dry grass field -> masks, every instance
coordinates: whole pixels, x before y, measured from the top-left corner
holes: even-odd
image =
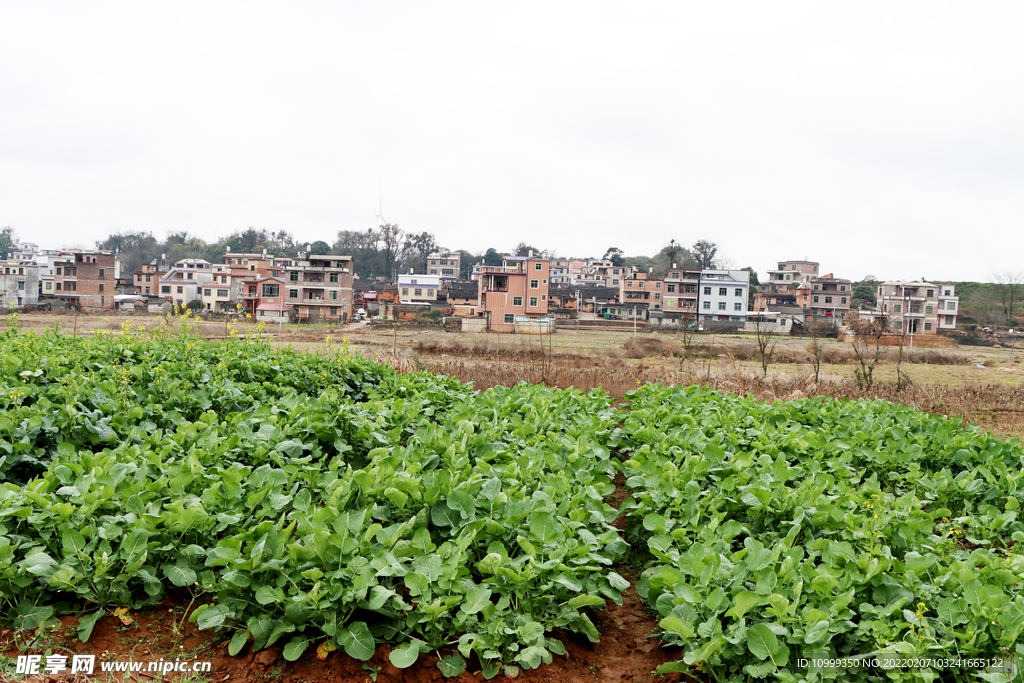
[[[822,361],[816,382],[809,339],[776,337],[773,358],[764,379],[756,342],[752,336],[696,335],[686,341],[681,335],[627,330],[563,330],[546,337],[451,332],[432,327],[353,324],[345,326],[271,325],[260,329],[251,322],[200,321],[192,322],[202,336],[215,339],[234,334],[262,334],[276,344],[318,354],[355,352],[406,371],[429,371],[448,375],[483,388],[525,381],[586,390],[599,387],[618,397],[646,382],[680,385],[701,384],[726,392],[753,394],[765,400],[782,400],[802,397],[877,398],[906,403],[922,410],[956,416],[1005,437],[1024,438],[1024,349],[965,347],[954,349],[904,349],[905,360],[900,366],[904,385],[897,390],[897,349],[883,349],[869,390],[855,380],[858,366],[851,343],[823,340]],[[39,331],[57,326],[65,334],[93,335],[100,331],[118,335],[124,323],[145,326],[148,332],[172,331],[179,322],[151,315],[111,314],[28,314],[20,317],[21,329]],[[0,331],[10,324],[0,318]]]

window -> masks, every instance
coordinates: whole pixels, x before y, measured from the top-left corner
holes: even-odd
[[[613,275],[619,275],[620,273],[619,269],[613,269]]]
[[[660,289],[662,285],[661,281],[656,283],[656,288]]]
[[[338,296],[338,292],[334,290],[332,290],[328,292],[328,299],[335,300],[337,300]]]
[[[945,289],[944,292],[945,296],[951,296],[952,294],[952,290],[950,289]]]
[[[427,288],[426,291],[426,296],[431,297],[435,296],[434,295],[434,290],[431,288]]]
[[[542,263],[538,262],[535,265],[535,270],[539,270],[538,271],[542,270]]]
[[[826,296],[825,299],[825,303],[830,304],[833,302],[833,297],[829,296]]]
[[[926,296],[929,298],[934,297],[934,290],[932,289],[928,289],[926,293]]]
[[[279,296],[279,285],[274,283],[266,283],[262,285],[262,296],[267,297],[275,297]]]
[[[542,282],[542,284],[548,284],[548,280],[547,279],[543,279]]]
[[[330,273],[329,276],[329,281],[332,283],[337,283],[338,281],[338,273]]]
[[[147,282],[151,282],[151,275],[147,274],[145,277],[145,281]]]
[[[519,296],[515,296],[517,297],[513,297],[513,305],[516,306],[522,306],[523,304],[523,297]]]
[[[529,305],[530,307],[534,307],[538,306],[538,298],[536,297],[530,297],[529,301]]]
[[[612,283],[614,287],[615,286],[619,285],[619,279],[613,279]]]
[[[105,269],[99,269],[99,279],[104,279],[105,277]]]
[[[743,292],[742,288],[735,288],[734,295],[738,297],[743,296]]]
[[[894,307],[894,312],[901,312],[901,304],[895,304]]]
[[[145,288],[145,294],[150,294],[150,289],[152,289],[148,286],[146,287]]]
[[[62,283],[58,282],[57,284],[56,282],[56,290],[59,291],[62,289]]]
[[[24,290],[25,288],[25,282],[23,281],[18,281],[18,290]]]
[[[655,297],[654,295],[655,300],[660,300],[660,293],[655,293]]]
[[[814,303],[818,303],[819,301],[819,296],[813,296],[813,301]]]
[[[718,303],[718,309],[721,310],[726,310],[726,302],[723,301]]]
[[[407,288],[402,288],[402,294],[403,296],[407,296],[409,293],[409,288],[405,287]]]
[[[847,304],[847,297],[841,297],[841,304]]]
[[[177,286],[176,291],[176,293],[181,294],[183,293],[183,287],[181,286]]]
[[[673,284],[668,284],[667,287],[667,292],[670,293],[675,293],[675,285]]]
[[[337,315],[337,307],[331,307],[330,310],[330,315],[333,316]]]
[[[213,294],[211,294],[211,289],[205,289],[204,292],[204,296],[209,297]]]
[[[289,298],[294,299],[298,299],[298,290],[296,289],[290,289],[289,292]]]
[[[412,279],[411,278],[410,283],[414,285],[418,283],[417,279]]]
[[[547,299],[546,295],[542,295],[541,298],[542,301],[546,301]]]
[[[952,301],[947,301],[947,310],[956,310],[956,303]]]
[[[296,271],[292,271],[294,272],[290,272],[289,277],[291,282],[297,282],[299,279],[298,275],[300,274]]]
[[[846,285],[840,285],[840,291],[846,291]]]
[[[727,288],[723,287],[719,288],[719,295],[722,296],[726,296],[727,294]]]
[[[925,313],[928,314],[932,314],[933,312],[933,306],[929,305],[928,304],[925,308]]]
[[[171,287],[169,286],[161,286],[161,293],[167,294],[171,293]]]
[[[819,284],[815,283],[813,287],[814,290],[818,290],[819,288]]]
[[[217,296],[221,298],[225,298],[229,296],[229,291],[226,289],[218,289],[217,292]]]
[[[255,265],[250,265],[250,271],[255,271]]]
[[[930,322],[925,322],[924,327],[925,331],[931,331],[932,329],[932,323]]]
[[[638,284],[639,289],[640,288],[644,288],[644,284],[646,284],[642,281],[641,280]]]
[[[62,273],[62,268],[58,266],[57,268],[56,266],[56,275],[61,275]]]
[[[734,310],[737,311],[742,311],[742,304],[738,302],[734,304]]]
[[[531,280],[530,283],[530,287],[531,289],[535,289],[539,287],[539,281],[537,280]]]
[[[414,288],[414,296],[422,296],[422,288]]]
[[[710,310],[711,306],[709,301],[704,301],[703,304],[703,308],[706,310]]]
[[[503,319],[505,324],[514,324],[514,315],[512,314],[505,314]]]
[[[221,275],[220,278],[220,283],[222,284],[226,284],[227,282],[227,276],[223,275]]]

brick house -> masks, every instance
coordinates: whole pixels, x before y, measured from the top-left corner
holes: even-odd
[[[664,295],[667,290],[664,279],[651,276],[645,272],[631,272],[621,278],[614,278],[619,284],[619,303],[624,305],[637,304],[643,304],[650,310],[661,310],[664,303]]]
[[[83,309],[114,310],[115,306],[116,268],[116,257],[113,253],[104,251],[81,251],[52,257],[51,262],[54,270],[53,283],[54,290],[53,295],[68,305],[77,306]]]
[[[532,257],[505,256],[502,266],[483,266],[479,272],[478,285],[479,311],[488,318],[488,328],[499,332],[513,332],[517,318],[547,318],[550,260]]]
[[[299,256],[288,265],[284,266],[282,275],[287,283],[286,303],[295,305],[298,322],[319,323],[344,323],[352,317],[354,302],[352,260],[351,256],[323,255],[306,255],[300,252]]]

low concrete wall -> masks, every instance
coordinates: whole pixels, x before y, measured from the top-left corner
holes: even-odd
[[[553,334],[556,330],[556,321],[552,319],[547,320],[538,320],[516,321],[514,326],[516,334],[537,335]]]
[[[461,319],[461,330],[464,332],[487,332],[487,319],[484,317],[465,317]]]

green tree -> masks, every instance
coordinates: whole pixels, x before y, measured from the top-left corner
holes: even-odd
[[[876,294],[879,283],[872,275],[867,275],[865,278],[852,284],[851,299],[851,309],[870,309],[872,310],[876,308]]]
[[[13,252],[17,244],[17,236],[12,226],[8,225],[0,229],[0,258],[6,258],[8,253]]]
[[[522,257],[530,256],[528,255],[532,252],[534,254],[539,254],[539,250],[532,246],[524,242],[520,242],[514,249],[514,255]]]
[[[324,241],[319,240],[314,242],[310,246],[310,253],[314,255],[325,255],[329,254],[331,250],[331,246]]]
[[[483,257],[484,264],[487,266],[500,266],[503,262],[503,255],[492,248],[488,248]]]
[[[690,249],[691,254],[701,269],[712,269],[716,267],[716,257],[718,250],[717,244],[703,239],[697,241]]]
[[[604,260],[610,260],[615,267],[621,267],[624,263],[624,254],[622,250],[617,247],[609,247],[602,258]]]

